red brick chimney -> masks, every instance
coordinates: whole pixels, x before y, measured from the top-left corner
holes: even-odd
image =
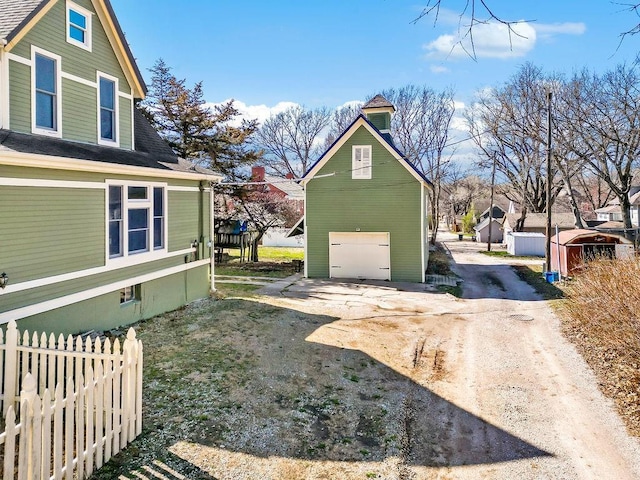
[[[285,176],[286,179],[292,179],[294,178],[294,174],[292,173],[287,173]]]
[[[259,182],[265,181],[264,180],[265,176],[265,167],[261,166],[253,166],[252,169],[252,181]]]

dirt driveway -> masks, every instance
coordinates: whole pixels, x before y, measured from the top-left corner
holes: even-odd
[[[195,317],[186,328],[190,339],[183,345],[145,344],[146,360],[168,359],[171,352],[191,347],[191,357],[152,365],[153,380],[146,390],[193,389],[193,393],[166,395],[194,410],[193,416],[165,417],[156,412],[163,404],[147,405],[146,429],[152,431],[135,446],[142,450],[146,444],[165,442],[176,470],[187,464],[186,478],[217,479],[478,479],[640,479],[640,447],[637,440],[628,437],[612,406],[598,391],[595,378],[575,351],[561,336],[558,320],[549,309],[502,261],[481,255],[466,242],[447,242],[456,263],[455,269],[464,279],[464,299],[428,291],[421,285],[345,283],[302,279],[282,289],[271,288],[266,295],[250,301],[239,299],[226,304],[212,302],[193,307]],[[223,349],[225,366],[184,374],[184,369],[193,369],[194,357],[210,355]],[[158,330],[177,328],[170,318],[148,327]],[[142,328],[141,339],[151,333]],[[162,478],[185,478],[167,474]]]

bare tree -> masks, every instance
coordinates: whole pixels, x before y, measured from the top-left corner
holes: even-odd
[[[307,171],[319,154],[322,147],[321,135],[329,124],[331,117],[331,111],[326,108],[320,108],[313,110],[307,110],[300,106],[295,106],[267,119],[258,130],[256,143],[264,150],[264,164],[278,175],[283,177],[290,173],[295,177],[302,177]]]
[[[324,145],[326,150],[334,143],[341,134],[345,131],[361,112],[361,104],[350,104],[338,108],[332,113],[329,128],[329,132],[325,140]]]
[[[565,140],[573,153],[583,160],[587,168],[605,182],[620,203],[622,210],[625,229],[631,229],[629,193],[640,153],[640,75],[637,62],[629,66],[622,65],[600,76],[585,70],[573,77],[566,100],[568,109],[572,109],[575,133],[575,137]]]
[[[495,161],[497,171],[511,184],[511,188],[503,192],[507,198],[521,205],[521,217],[517,227],[521,228],[528,211],[543,212],[547,209],[546,186],[547,179],[546,162],[546,138],[545,114],[547,109],[546,94],[552,79],[545,77],[540,69],[530,64],[525,64],[506,84],[483,92],[469,110],[466,115],[471,135],[481,154],[479,165],[489,169]],[[551,205],[562,189],[563,185],[561,176],[552,174]]]
[[[447,144],[449,126],[455,110],[453,98],[453,91],[449,89],[441,92],[437,92],[425,86],[408,85],[399,89],[384,90],[381,94],[397,108],[391,123],[391,134],[409,161],[433,183],[433,190],[429,192],[432,223],[431,243],[435,243],[438,229],[439,210],[439,200],[441,196],[441,185],[450,164],[451,156],[444,155]]]
[[[507,27],[507,34],[512,45],[513,37],[522,37],[513,27],[523,23],[535,22],[535,20],[508,20],[491,8],[492,1],[484,0],[466,0],[459,16],[458,32],[460,39],[457,44],[472,58],[476,60],[476,55],[474,39],[474,28],[478,25],[485,25],[491,23],[497,23]],[[435,25],[439,18],[441,8],[451,3],[451,0],[427,0],[426,4],[419,15],[411,23],[415,23],[426,17],[432,17]],[[622,6],[622,8],[640,18],[640,3],[632,2],[610,1],[612,5]],[[640,21],[620,34],[620,44],[629,36],[640,34]],[[467,39],[471,47],[469,51],[463,43]]]

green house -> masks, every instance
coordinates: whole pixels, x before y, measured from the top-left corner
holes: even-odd
[[[305,191],[305,276],[309,278],[349,278],[417,282],[424,282],[428,256],[428,190],[431,184],[404,156],[394,145],[390,135],[391,116],[396,108],[379,94],[363,106],[363,111],[307,173],[302,181]]]
[[[123,325],[167,311],[209,294],[211,285],[211,188],[221,177],[177,158],[134,105],[145,96],[146,87],[108,0],[0,0],[0,325],[16,319],[20,328],[70,333]]]

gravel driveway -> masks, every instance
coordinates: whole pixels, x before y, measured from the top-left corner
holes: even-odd
[[[453,240],[446,243],[455,262],[454,271],[464,279],[463,299],[435,293],[402,291],[382,286],[340,284],[329,282],[302,280],[283,292],[282,303],[308,312],[329,314],[341,319],[316,329],[306,340],[361,351],[407,378],[407,387],[402,393],[404,422],[407,433],[397,477],[387,472],[378,478],[542,479],[640,479],[640,448],[638,440],[628,436],[611,403],[598,391],[596,379],[572,346],[562,337],[558,318],[526,283],[522,282],[504,260],[479,254],[477,245]],[[416,286],[404,285],[399,288],[421,290]]]
[[[583,360],[561,335],[559,321],[547,305],[502,260],[478,254],[478,245],[454,240],[446,243],[455,261],[455,270],[464,280],[464,299],[431,291],[426,285],[327,281],[298,279],[267,286],[258,298],[200,302],[185,311],[196,320],[181,326],[174,344],[145,342],[145,367],[154,377],[145,388],[167,393],[171,405],[178,401],[192,409],[191,415],[162,416],[162,404],[146,405],[145,435],[133,445],[144,459],[145,444],[161,445],[171,466],[154,461],[142,473],[99,478],[192,478],[212,480],[384,479],[389,480],[452,479],[496,479],[631,480],[640,478],[640,447],[638,439],[630,438]],[[140,336],[176,329],[178,312],[147,324]],[[217,360],[216,369],[204,368],[194,360],[208,355]],[[161,359],[179,353],[176,362]]]

